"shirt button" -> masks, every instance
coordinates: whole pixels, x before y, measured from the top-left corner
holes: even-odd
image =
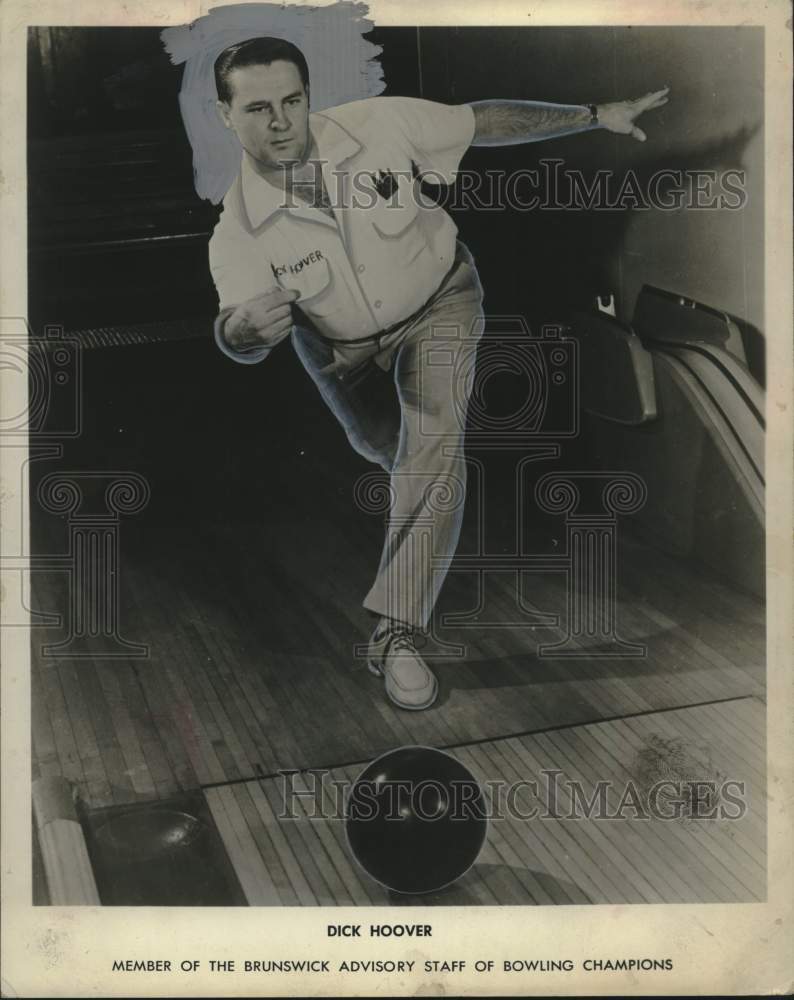
[[[361,264],[357,267],[358,274],[359,273],[363,273],[366,269],[365,265]]]
[[[382,300],[376,300],[374,303],[374,307],[377,309],[381,308],[382,304]]]

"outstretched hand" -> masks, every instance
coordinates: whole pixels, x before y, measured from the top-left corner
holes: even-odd
[[[669,86],[658,91],[650,93],[637,100],[611,103],[598,106],[598,116],[600,125],[612,133],[630,135],[639,141],[645,141],[647,137],[645,132],[634,124],[635,120],[644,112],[661,107],[668,102]]]

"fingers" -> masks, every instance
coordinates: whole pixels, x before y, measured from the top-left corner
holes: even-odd
[[[224,331],[224,339],[234,348],[242,348],[269,344],[273,338],[282,335],[291,330],[293,324],[291,315],[289,311],[275,319],[272,313],[266,313],[266,318],[259,315],[253,315],[246,310],[240,310],[227,319]]]
[[[266,293],[266,297],[271,304],[271,308],[282,305],[291,303],[297,300],[300,296],[300,292],[293,289],[288,289],[278,288]]]
[[[291,317],[291,307],[288,305],[279,305],[268,310],[267,314],[269,322],[280,320]]]
[[[224,337],[227,343],[234,349],[245,348],[257,344],[258,339],[254,330],[242,319],[235,321],[233,317],[227,321],[224,333]]]
[[[270,325],[267,330],[267,340],[271,340],[273,338],[286,333],[290,331],[293,325],[291,317],[289,318]]]
[[[291,319],[285,319],[261,329],[250,327],[237,327],[226,331],[225,338],[228,344],[234,349],[263,346],[272,346],[287,335],[291,330],[293,325]]]
[[[667,103],[670,88],[667,86],[660,90],[648,93],[647,95],[632,102],[637,112],[638,113],[659,107]]]
[[[224,337],[231,347],[239,349],[252,346],[269,345],[288,334],[293,326],[291,306],[301,295],[297,290],[277,288],[263,294],[240,305],[227,319],[224,330]]]
[[[641,129],[635,126],[632,128],[631,135],[636,139],[642,142],[646,141],[647,137],[645,132]]]
[[[269,293],[244,303],[235,312],[235,318],[243,322],[256,326],[282,319],[291,315],[291,304],[299,297],[299,293],[288,290],[280,290],[276,292]]]

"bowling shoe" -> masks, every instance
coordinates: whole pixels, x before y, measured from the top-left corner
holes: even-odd
[[[368,667],[373,674],[384,677],[386,693],[391,702],[401,708],[411,710],[422,710],[430,707],[436,699],[438,692],[437,680],[415,648],[412,627],[396,621],[386,625],[382,624],[377,627],[370,640],[368,650]]]

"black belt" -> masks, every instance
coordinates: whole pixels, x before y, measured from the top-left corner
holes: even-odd
[[[292,307],[300,312],[306,321],[303,325],[308,326],[316,336],[326,344],[343,347],[348,346],[352,347],[373,344],[380,346],[381,341],[402,327],[412,324],[422,316],[429,308],[437,293],[436,291],[424,304],[406,318],[374,334],[359,338],[351,339],[331,338],[323,335],[297,306]]]

